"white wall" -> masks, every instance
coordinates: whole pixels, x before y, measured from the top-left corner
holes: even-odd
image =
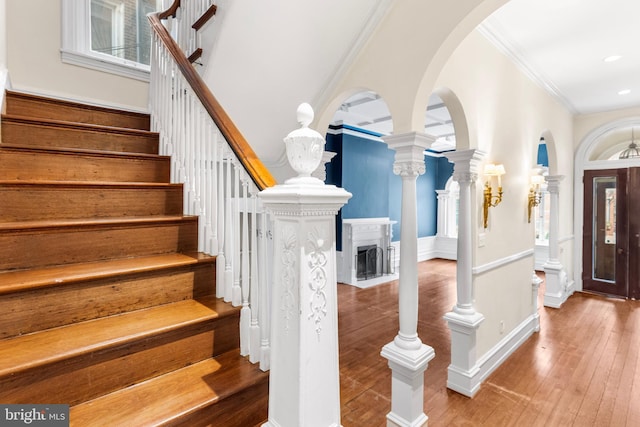
[[[444,67],[437,83],[437,87],[446,87],[456,94],[467,117],[471,147],[477,148],[487,153],[487,161],[505,164],[506,174],[503,178],[503,202],[489,211],[489,227],[485,230],[482,225],[482,181],[477,182],[475,200],[476,244],[474,248],[474,267],[475,307],[486,317],[478,331],[477,349],[479,358],[496,346],[502,338],[517,328],[531,313],[531,279],[534,263],[534,223],[527,223],[527,199],[530,173],[535,164],[538,141],[543,131],[550,131],[554,136],[557,162],[556,173],[566,175],[568,183],[563,184],[562,191],[561,209],[571,213],[572,188],[571,184],[573,153],[572,115],[542,89],[529,80],[509,59],[499,52],[479,32],[473,32],[459,46]],[[572,233],[571,215],[565,215],[561,224],[560,236]],[[501,264],[495,268],[489,268],[495,263]]]
[[[19,1],[6,1],[6,16],[11,17],[6,21],[7,61],[11,82],[15,90],[19,90],[106,105],[111,105],[139,111],[147,111],[148,99],[148,83],[62,63],[60,54],[61,40],[61,7],[60,0],[23,0]]]

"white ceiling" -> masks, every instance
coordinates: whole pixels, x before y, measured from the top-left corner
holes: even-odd
[[[483,23],[478,30],[508,56],[535,82],[545,89],[574,114],[586,114],[640,105],[640,25],[637,21],[640,16],[640,0],[511,0]],[[385,103],[374,93],[364,92],[347,99],[334,117],[334,125],[341,122],[385,135],[392,132],[392,121]],[[437,96],[431,96],[425,116],[425,132],[438,138],[434,148],[438,151],[454,148],[455,138],[448,111]],[[604,58],[619,54],[619,60],[605,63]],[[620,95],[624,89],[630,93]]]

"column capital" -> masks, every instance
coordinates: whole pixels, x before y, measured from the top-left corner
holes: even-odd
[[[445,156],[450,162],[454,163],[453,179],[458,182],[472,182],[478,179],[479,165],[481,161],[486,155],[483,151],[476,149],[470,149],[468,150],[463,150],[444,153]]]
[[[547,183],[547,189],[549,193],[553,193],[558,194],[561,181],[566,177],[563,175],[551,175],[549,176],[545,176],[545,179]]]
[[[321,161],[317,168],[310,175],[319,179],[324,182],[326,179],[326,166],[338,153],[328,151],[324,151],[322,155]]]
[[[386,136],[382,138],[389,148],[395,151],[395,159],[393,167],[394,174],[402,176],[417,176],[425,173],[424,152],[435,141],[435,137],[422,133],[412,132],[403,134]]]

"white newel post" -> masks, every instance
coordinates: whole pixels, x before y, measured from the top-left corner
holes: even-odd
[[[399,280],[399,331],[394,340],[383,347],[381,355],[387,359],[392,373],[392,394],[391,411],[387,416],[387,426],[421,426],[426,424],[428,419],[423,410],[424,372],[427,368],[428,362],[435,356],[434,349],[422,343],[417,333],[418,307],[417,234],[417,204],[416,183],[417,177],[425,172],[424,151],[433,143],[434,138],[424,134],[412,133],[400,135],[395,135],[383,138],[384,142],[395,151],[394,173],[402,177],[402,195]]]
[[[545,284],[544,305],[548,307],[559,308],[565,300],[567,291],[566,287],[567,277],[559,258],[559,193],[560,183],[564,178],[563,174],[562,175],[546,176],[547,186],[550,197],[550,213],[549,236],[549,258],[543,266],[545,274]]]
[[[288,159],[292,167],[299,175],[280,185],[262,191],[259,195],[273,220],[274,256],[272,303],[270,384],[269,389],[269,417],[265,427],[340,427],[340,397],[338,351],[336,254],[335,245],[335,218],[339,210],[351,196],[346,190],[324,183],[311,175],[321,160],[325,140],[319,133],[308,128],[313,118],[313,112],[308,104],[302,104],[298,109],[298,120],[303,127],[290,133],[285,139]]]
[[[446,153],[444,154],[454,165],[453,179],[459,183],[459,206],[457,260],[457,301],[451,312],[445,314],[444,318],[447,322],[451,331],[451,363],[448,369],[448,377],[447,386],[451,389],[467,396],[473,396],[478,390],[480,386],[479,369],[477,365],[476,342],[477,329],[484,319],[483,315],[475,310],[473,303],[473,276],[472,272],[473,262],[472,255],[473,239],[471,194],[472,184],[477,180],[479,163],[484,156],[484,152],[474,149]]]

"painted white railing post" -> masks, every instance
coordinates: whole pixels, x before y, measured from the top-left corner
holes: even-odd
[[[340,398],[338,352],[336,256],[335,245],[335,218],[338,211],[352,195],[346,191],[323,183],[311,175],[321,160],[325,140],[320,134],[308,128],[313,118],[313,112],[308,104],[302,104],[298,109],[298,120],[303,127],[290,133],[285,139],[288,159],[292,167],[299,175],[282,184],[262,191],[259,195],[274,221],[274,263],[271,317],[271,365],[269,395],[269,417],[266,427],[340,427]]]
[[[393,173],[402,177],[402,203],[400,235],[400,272],[398,290],[398,313],[400,328],[394,340],[384,346],[380,355],[388,360],[391,371],[391,411],[387,415],[387,426],[421,426],[427,423],[428,418],[424,412],[424,372],[435,353],[431,347],[422,343],[418,335],[418,218],[416,184],[418,176],[425,173],[424,152],[433,143],[434,138],[428,135],[413,132],[407,134],[387,136],[382,139],[395,153],[395,160],[393,164]]]
[[[559,256],[559,197],[560,183],[564,178],[563,174],[553,176],[545,176],[547,183],[547,188],[550,195],[549,242],[549,258],[545,263],[543,267],[545,272],[545,284],[544,305],[548,307],[558,308],[563,304],[567,297],[567,276],[563,266],[560,261]]]
[[[480,387],[477,364],[476,343],[477,330],[484,319],[483,315],[475,310],[473,303],[473,257],[472,215],[471,192],[472,184],[477,180],[479,163],[484,156],[484,152],[474,149],[446,153],[444,154],[454,165],[453,179],[459,183],[459,209],[457,259],[457,301],[451,312],[447,313],[444,317],[451,330],[451,363],[448,369],[448,376],[447,387],[467,396],[473,396]]]

